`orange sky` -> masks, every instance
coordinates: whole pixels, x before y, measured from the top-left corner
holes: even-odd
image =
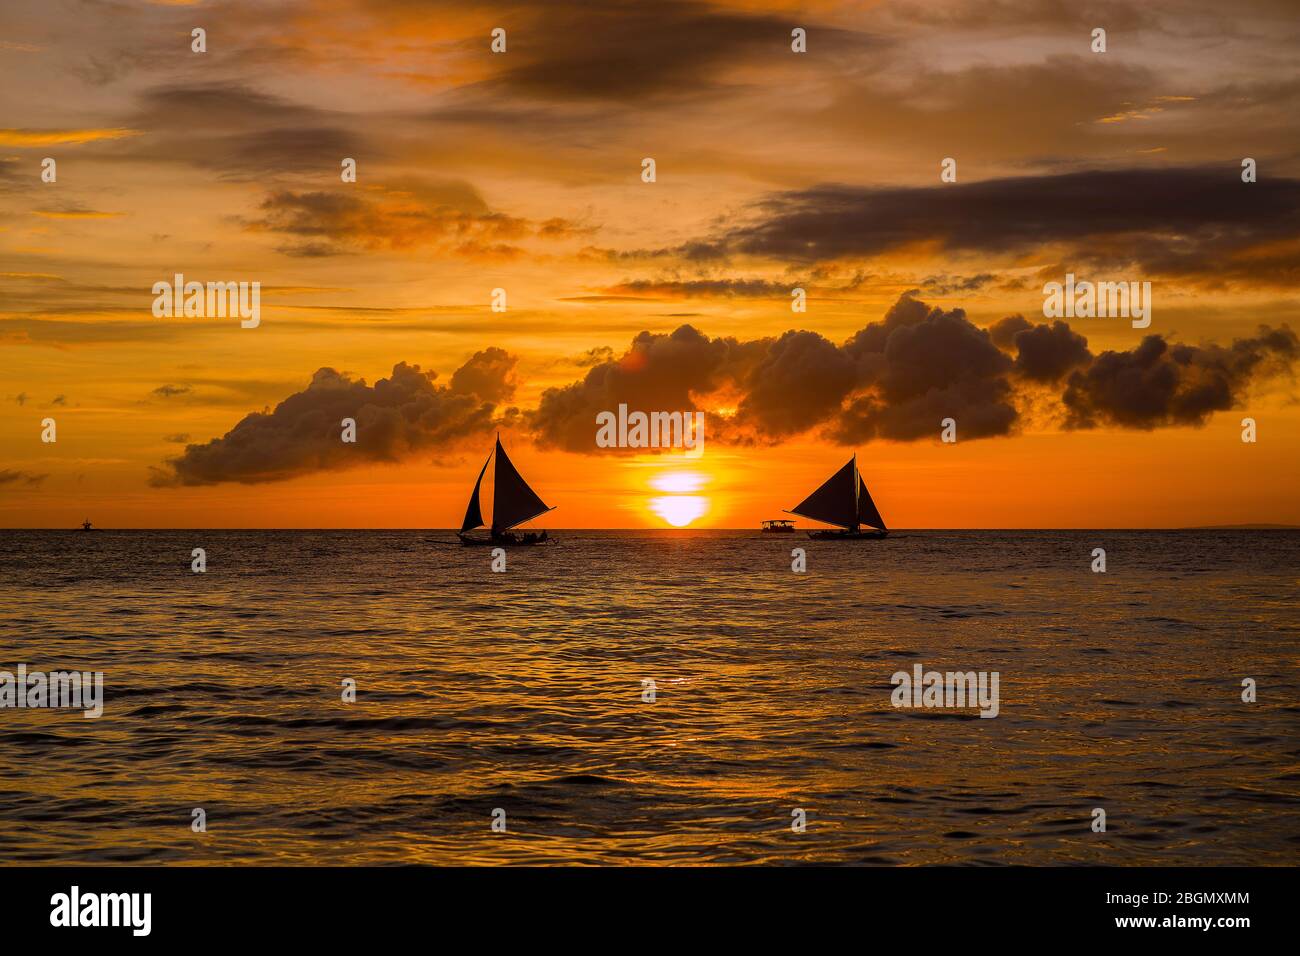
[[[455,525],[496,429],[524,475],[555,510],[539,527],[666,527],[653,503],[667,474],[692,473],[704,512],[692,527],[750,527],[793,506],[853,453],[891,527],[1139,527],[1300,521],[1295,486],[1300,415],[1293,376],[1300,238],[1295,116],[1297,23],[1284,2],[1243,3],[1227,18],[1215,3],[1100,4],[1085,24],[1055,3],[1025,0],[989,10],[949,3],[417,4],[393,1],[88,5],[75,21],[35,0],[18,0],[0,15],[0,475],[0,527],[210,527],[445,527]],[[592,413],[624,398],[648,410],[702,409],[710,415],[704,456],[696,462],[596,448]],[[1066,274],[1153,283],[1153,325],[1141,331],[1124,319],[1078,318],[1052,333],[1041,286]],[[151,287],[181,272],[189,279],[262,283],[260,327],[218,317],[154,318]],[[336,446],[339,407],[363,417],[400,362],[438,373],[351,450]],[[357,400],[307,387],[327,367]],[[245,417],[294,397],[254,435]],[[958,442],[940,443],[940,417],[958,420]],[[1156,334],[1164,354],[1146,363],[1138,348]],[[1089,50],[1093,26],[1108,28],[1107,52]],[[790,51],[793,26],[808,30],[808,53]],[[1240,182],[1242,157],[1257,160],[1258,183]],[[207,29],[207,53],[191,53],[192,28]],[[342,158],[357,159],[357,183],[340,181]],[[957,182],[939,181],[943,158],[957,158]],[[507,29],[507,52],[491,53],[489,32]],[[1243,417],[1258,421],[1258,442],[1240,441]],[[808,290],[807,312],[791,312],[792,288]],[[40,441],[44,418],[57,420],[57,443]],[[43,158],[57,160],[57,182],[41,182]],[[508,291],[506,312],[489,309],[493,288]],[[656,159],[657,181],[641,181],[642,158]],[[1033,333],[994,326],[1017,313]]]

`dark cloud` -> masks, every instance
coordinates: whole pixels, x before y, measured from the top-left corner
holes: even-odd
[[[283,127],[309,125],[329,113],[265,93],[243,84],[214,82],[203,84],[161,85],[140,93],[137,111],[129,119],[132,127],[156,128],[179,127],[194,131],[213,131],[224,132],[234,129],[247,129],[258,126],[276,126]]]
[[[169,398],[185,394],[191,393],[193,389],[188,385],[179,385],[165,384],[154,389],[152,393],[153,394],[163,398]]]
[[[526,416],[538,444],[581,452],[594,451],[595,416],[602,411],[616,411],[621,403],[636,411],[696,411],[695,395],[715,392],[738,381],[747,363],[754,364],[764,348],[762,343],[742,343],[730,338],[712,338],[685,324],[669,334],[640,332],[622,357],[606,359],[592,366],[582,380],[560,388],[548,388],[542,395],[537,409]]]
[[[614,360],[614,350],[608,346],[597,346],[580,355],[574,362],[578,367],[585,368],[610,362]]]
[[[477,353],[453,373],[450,382],[451,392],[460,395],[476,395],[484,401],[495,403],[505,402],[513,398],[517,383],[515,372],[517,358],[498,347],[490,347]]]
[[[552,217],[542,222],[537,228],[537,235],[542,238],[551,239],[565,239],[586,236],[598,231],[597,227],[578,223],[561,217]]]
[[[1011,28],[1019,30],[1067,30],[1076,27],[1080,14],[1078,5],[1047,0],[996,0],[976,6],[957,0],[897,0],[886,7],[885,13],[903,23],[922,24],[927,28],[970,29]],[[1159,26],[1161,15],[1166,13],[1159,4],[1135,5],[1125,0],[1089,0],[1085,7],[1087,15],[1112,31],[1131,31]],[[1181,9],[1209,12],[1216,9],[1211,0],[1181,0]]]
[[[578,258],[615,263],[649,261],[668,259],[684,261],[695,265],[714,264],[727,260],[729,254],[724,246],[713,241],[693,240],[680,245],[650,249],[617,250],[593,246],[582,248],[578,254]]]
[[[1251,380],[1263,374],[1289,372],[1300,353],[1300,342],[1290,328],[1273,329],[1262,325],[1255,337],[1234,340],[1230,347],[1171,344],[1159,335],[1147,336],[1135,349],[1124,352],[1104,351],[1087,367],[1070,375],[1062,400],[1067,412],[1067,427],[1088,428],[1105,425],[1148,430],[1163,426],[1204,425],[1212,413],[1241,406]]]
[[[49,477],[47,473],[34,473],[8,469],[0,471],[0,486],[23,484],[29,487],[36,487],[43,483],[45,479]]]
[[[1002,319],[989,328],[990,336],[995,345],[1005,350],[1010,350],[1014,345],[1015,335],[1034,326],[1020,314],[1015,314]]]
[[[1298,348],[1291,330],[1262,329],[1259,336],[1224,347],[1172,345],[1154,337],[1132,352],[1091,355],[1085,338],[1063,322],[1034,325],[1020,316],[1007,317],[986,331],[971,323],[962,309],[940,310],[909,294],[902,296],[880,321],[868,324],[839,346],[811,330],[791,330],[779,336],[748,341],[710,337],[685,324],[670,334],[640,332],[624,354],[589,354],[583,361],[596,361],[582,380],[544,392],[537,410],[524,414],[539,444],[585,453],[594,452],[595,415],[622,405],[645,412],[731,408],[729,415],[708,413],[707,428],[712,440],[735,444],[776,443],[810,431],[848,446],[878,439],[909,441],[937,438],[944,418],[954,418],[962,440],[1006,436],[1016,430],[1026,403],[1041,401],[1043,390],[1071,428],[1101,424],[1141,428],[1175,424],[1202,424],[1209,412],[1233,407],[1251,381],[1288,370]]]
[[[449,447],[467,436],[489,432],[495,423],[496,397],[509,394],[513,360],[497,349],[478,353],[453,375],[451,387],[435,383],[436,373],[403,362],[396,365],[388,378],[382,378],[371,385],[330,368],[318,369],[307,388],[282,400],[273,411],[251,412],[220,438],[186,447],[184,453],[154,470],[152,485],[204,485],[225,482],[256,483],[283,480],[317,471],[341,469],[366,463],[399,461],[415,453]],[[342,419],[351,417],[356,423],[356,443],[342,442]]]
[[[522,253],[512,242],[533,236],[563,237],[565,231],[556,224],[568,221],[551,219],[539,227],[527,220],[491,210],[473,187],[464,182],[423,180],[388,183],[364,193],[274,191],[260,203],[261,218],[244,220],[245,229],[291,236],[297,241],[280,249],[290,255],[316,257],[342,254],[350,249],[402,249],[435,244],[467,258],[508,258]]]
[[[911,296],[904,296],[890,309],[882,322],[868,325],[853,336],[843,348],[857,362],[857,391],[839,422],[831,423],[830,434],[841,442],[850,444],[876,437],[905,441],[938,435],[942,418],[956,418],[962,438],[980,438],[1008,434],[1018,417],[1007,377],[1013,362],[994,345],[988,333],[972,324],[961,309],[945,310],[930,307]]]
[[[342,158],[360,156],[372,161],[378,157],[370,141],[344,129],[331,127],[279,127],[205,141],[195,153],[195,164],[202,167],[221,168],[231,178],[242,178],[256,174],[290,172],[315,171],[337,176]]]
[[[681,99],[700,95],[720,83],[727,67],[757,61],[770,63],[772,58],[789,54],[793,25],[806,27],[821,56],[849,48],[869,52],[879,42],[865,35],[810,22],[807,16],[793,18],[780,12],[747,12],[697,0],[604,0],[600,3],[521,4],[512,9],[508,27],[508,55],[497,57],[502,71],[486,85],[539,99],[644,102],[650,99]]]
[[[856,368],[853,357],[817,333],[805,331],[788,331],[766,346],[763,357],[745,380],[746,392],[738,407],[737,424],[752,426],[761,439],[778,440],[806,431],[836,412],[854,385]]]
[[[976,292],[995,281],[996,277],[989,273],[980,273],[972,276],[951,276],[947,275],[926,277],[921,283],[921,290],[928,294],[946,296],[958,293]]]
[[[875,256],[923,242],[949,253],[1016,253],[1059,242],[1072,248],[1079,261],[1137,265],[1154,274],[1198,275],[1206,272],[1290,283],[1300,278],[1300,265],[1284,250],[1266,253],[1275,242],[1300,237],[1300,180],[1272,176],[1251,184],[1241,183],[1239,165],[1229,161],[1218,167],[1098,170],[919,187],[865,187],[826,185],[778,194],[758,203],[747,221],[706,242],[708,248],[799,263]]]
[[[20,160],[15,157],[0,157],[0,192],[17,191],[20,187],[20,181],[22,173]],[[35,178],[39,177],[39,165],[37,165],[28,173]]]
[[[936,310],[911,297],[903,297],[882,321],[867,326],[841,346],[812,331],[792,330],[777,337],[743,341],[732,338],[710,338],[688,325],[668,335],[640,332],[626,353],[593,366],[582,381],[547,391],[529,420],[540,443],[582,452],[593,451],[595,414],[626,404],[634,411],[696,411],[702,398],[722,396],[724,405],[734,403],[735,415],[708,418],[712,435],[732,442],[774,443],[820,427],[835,441],[853,443],[879,437],[903,441],[937,435],[942,417],[958,417],[965,438],[1006,434],[1017,420],[1009,377],[1014,362],[991,343],[988,333],[968,322],[962,310]]]
[[[1001,320],[989,329],[991,340],[1001,348],[1016,351],[1015,371],[1028,380],[1047,383],[1057,383],[1071,370],[1089,363],[1092,357],[1085,337],[1075,332],[1064,322],[1059,320],[1050,325],[1046,324],[1033,325],[1018,314]]]
[[[432,373],[402,362],[372,386],[329,368],[319,369],[309,386],[265,412],[249,414],[223,437],[190,446],[154,473],[153,484],[174,485],[272,481],[364,463],[400,460],[418,451],[444,448],[506,422],[524,423],[539,446],[594,454],[597,415],[625,404],[635,412],[706,411],[708,440],[734,444],[775,444],[809,432],[849,446],[877,439],[909,441],[937,438],[944,418],[954,418],[962,440],[1005,436],[1016,430],[1024,401],[1048,392],[1069,429],[1108,426],[1135,428],[1204,424],[1210,413],[1238,406],[1252,383],[1289,371],[1300,354],[1300,342],[1291,330],[1262,327],[1257,335],[1225,346],[1172,344],[1152,335],[1131,351],[1090,355],[1085,339],[1062,322],[1033,325],[1020,316],[1007,317],[987,331],[970,323],[963,310],[934,308],[910,294],[902,296],[879,322],[869,323],[839,346],[812,330],[791,330],[770,339],[713,338],[686,324],[669,333],[640,332],[621,356],[606,348],[593,349],[576,361],[589,369],[580,380],[544,391],[535,410],[497,409],[515,393],[516,358],[495,346],[476,353],[441,386]],[[341,419],[356,419],[358,443],[340,442]]]
[[[718,279],[672,280],[628,280],[603,290],[607,295],[653,298],[763,298],[777,296],[789,297],[796,284],[784,284],[757,278],[722,278]]]
[[[314,170],[336,176],[342,157],[362,158],[372,161],[380,157],[381,140],[355,133],[347,126],[349,120],[345,115],[302,105],[237,83],[215,83],[196,85],[165,85],[142,92],[136,112],[126,119],[130,126],[152,131],[147,142],[127,144],[121,152],[136,159],[163,159],[217,172],[222,179],[240,181]]]

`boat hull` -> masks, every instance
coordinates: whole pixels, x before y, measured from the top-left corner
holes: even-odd
[[[462,533],[458,533],[461,544],[465,546],[488,546],[497,547],[528,546],[548,543],[551,539],[546,531],[538,533],[526,533],[520,534],[506,533],[484,537],[477,537]]]
[[[815,540],[881,540],[888,536],[888,531],[870,531],[822,530],[808,532],[808,538]]]

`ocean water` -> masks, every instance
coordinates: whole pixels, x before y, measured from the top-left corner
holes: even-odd
[[[15,532],[0,532],[0,669],[104,671],[105,715],[92,721],[73,711],[0,709],[0,863],[497,864],[1294,864],[1300,862],[1297,625],[1300,534],[1289,532],[902,532],[883,542],[836,543],[744,532],[558,532],[555,544],[510,551],[505,573],[491,573],[489,549],[459,547],[450,532]],[[892,708],[890,675],[920,663],[927,669],[1000,672],[1000,713]],[[791,573],[791,548],[807,549],[807,573]],[[1106,548],[1108,573],[1091,573],[1092,548]],[[190,572],[192,548],[206,548],[208,572]],[[206,810],[207,833],[191,832],[192,809]],[[1241,701],[1243,678],[1257,681],[1258,701]],[[357,681],[357,702],[340,700],[345,678]],[[1106,833],[1092,832],[1093,808],[1106,810]],[[806,832],[791,831],[794,810],[805,811]],[[491,830],[495,809],[504,810],[506,833]],[[655,702],[643,701],[643,680],[655,681]]]

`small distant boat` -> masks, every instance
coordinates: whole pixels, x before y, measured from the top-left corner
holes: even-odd
[[[82,531],[86,531],[97,530],[94,529],[90,520],[87,519],[83,521],[81,528]]]
[[[458,537],[464,546],[496,545],[533,545],[547,542],[549,538],[547,531],[518,533],[509,530],[520,524],[553,510],[528,485],[507,456],[498,435],[494,450],[489,455],[475,483]],[[496,458],[493,494],[492,519],[488,537],[474,536],[468,533],[485,525],[480,503],[481,484],[494,454]]]
[[[794,533],[795,530],[793,521],[786,519],[768,519],[761,522],[761,530],[765,533]]]
[[[836,526],[839,530],[823,530],[807,532],[809,538],[823,540],[854,540],[881,539],[887,536],[888,530],[857,468],[855,452],[853,458],[796,507],[786,512]],[[862,529],[864,525],[877,530],[867,531]]]

